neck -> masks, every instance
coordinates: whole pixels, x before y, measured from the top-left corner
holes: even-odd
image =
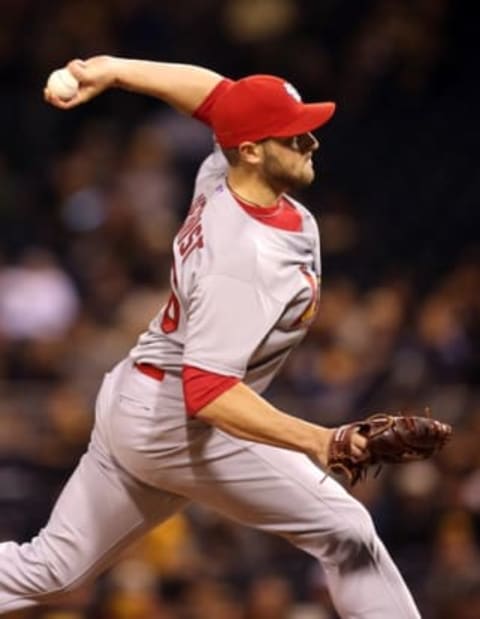
[[[227,183],[232,192],[236,194],[241,199],[259,207],[268,207],[273,205],[283,193],[283,189],[271,187],[260,177],[244,170],[239,166],[237,167],[230,167],[227,176]]]

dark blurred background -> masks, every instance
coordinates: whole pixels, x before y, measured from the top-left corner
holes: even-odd
[[[211,147],[210,133],[196,121],[182,117],[155,100],[114,90],[82,107],[65,113],[44,104],[41,92],[49,72],[76,57],[84,58],[100,53],[205,65],[235,79],[249,73],[275,73],[291,81],[307,100],[333,99],[339,103],[335,119],[321,133],[316,186],[301,196],[320,222],[323,250],[323,293],[320,314],[306,342],[296,351],[268,395],[281,406],[323,424],[334,425],[380,410],[422,411],[428,404],[436,416],[455,425],[454,441],[434,460],[386,470],[355,489],[355,495],[370,508],[380,533],[410,585],[426,619],[480,619],[480,407],[478,338],[480,333],[479,150],[478,26],[473,4],[444,0],[98,0],[91,2],[78,0],[1,0],[0,31],[0,539],[28,540],[44,524],[53,502],[88,441],[95,395],[104,372],[126,354],[168,293],[170,242],[188,208],[195,169]],[[16,614],[23,619],[333,619],[321,569],[311,559],[276,539],[234,525],[195,506],[158,529],[96,583],[68,597],[59,607]]]

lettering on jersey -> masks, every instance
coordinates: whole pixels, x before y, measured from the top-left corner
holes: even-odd
[[[177,286],[177,280],[175,267],[175,263],[173,263],[171,273],[171,279],[172,291],[163,312],[161,323],[161,328],[164,333],[171,333],[177,330],[180,319],[180,303],[174,291],[173,291]]]
[[[195,249],[200,249],[204,247],[201,219],[202,214],[207,201],[204,195],[200,194],[193,202],[190,208],[189,212],[185,221],[176,237],[176,241],[181,258],[184,263]]]

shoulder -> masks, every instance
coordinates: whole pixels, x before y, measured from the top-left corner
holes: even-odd
[[[313,228],[318,228],[317,220],[316,219],[309,209],[300,202],[288,194],[286,197],[291,204],[299,211],[302,216],[303,220],[310,226],[315,227]]]
[[[287,198],[300,213],[302,218],[304,234],[309,241],[313,246],[315,251],[318,252],[320,245],[320,233],[317,219],[308,208],[303,205],[302,203],[288,195]]]
[[[228,169],[228,164],[219,146],[215,142],[213,152],[204,159],[199,168],[195,180],[195,193],[202,192],[209,192],[211,189],[211,185],[217,182],[225,177]]]

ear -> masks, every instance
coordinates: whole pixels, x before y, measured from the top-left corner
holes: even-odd
[[[260,144],[253,142],[242,142],[238,147],[239,157],[240,155],[240,160],[251,165],[256,165],[264,161],[263,160],[264,154]]]

